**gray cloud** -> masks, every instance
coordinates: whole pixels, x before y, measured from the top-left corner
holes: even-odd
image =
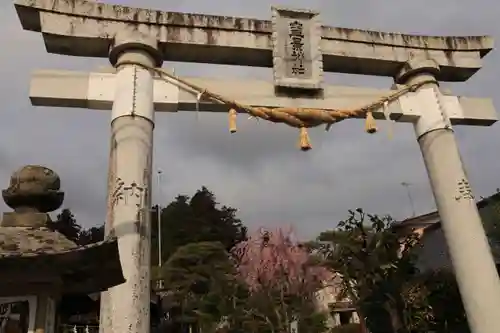
[[[370,136],[363,133],[363,122],[352,120],[337,124],[327,133],[319,129],[311,132],[314,149],[304,154],[296,149],[297,131],[282,125],[251,121],[239,116],[239,132],[231,136],[227,131],[227,120],[223,115],[181,113],[177,114],[158,114],[155,135],[155,168],[164,170],[160,202],[166,203],[179,193],[191,194],[203,184],[215,192],[220,202],[240,209],[241,216],[248,226],[294,224],[302,235],[311,236],[324,229],[333,227],[338,220],[346,216],[348,208],[364,207],[367,211],[403,218],[411,213],[405,190],[399,183],[409,181],[418,213],[424,213],[433,209],[434,205],[423,163],[411,126],[402,124],[395,125],[393,140],[388,139],[384,122],[380,134]],[[5,188],[12,170],[26,163],[44,164],[56,170],[61,176],[67,197],[65,204],[74,211],[79,221],[88,226],[101,223],[105,215],[105,204],[109,125],[109,114],[101,111],[39,108],[31,107],[28,97],[30,74],[34,69],[58,69],[91,70],[108,63],[105,59],[86,59],[46,54],[41,36],[22,30],[11,2],[3,1],[0,5],[0,43],[5,46],[0,54],[0,97],[3,102],[0,144],[0,182]],[[325,1],[281,0],[274,4],[321,10],[323,22],[330,25],[436,35],[445,34],[460,35],[489,34],[500,37],[500,27],[495,14],[500,7],[495,0],[441,0],[438,5],[430,0],[414,2],[393,0],[377,1],[356,0],[344,1]],[[500,186],[499,172],[500,162],[496,155],[500,134],[496,125],[490,128],[457,128],[457,135],[473,187],[478,195],[487,195]],[[264,18],[270,17],[269,1],[258,0],[250,1],[230,0],[165,2],[158,0],[142,0],[139,5],[165,10]],[[466,83],[448,85],[455,93],[494,97],[497,104],[497,85],[500,69],[497,51],[485,58],[485,68]],[[179,74],[188,75],[271,79],[271,70],[175,63],[163,65],[175,67]],[[340,84],[388,87],[392,83],[389,79],[344,75],[327,74],[327,82]],[[109,2],[137,5],[137,1],[114,0]]]

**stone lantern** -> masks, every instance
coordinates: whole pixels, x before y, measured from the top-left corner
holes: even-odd
[[[78,246],[60,233],[50,229],[51,218],[48,213],[58,209],[63,203],[64,193],[60,191],[60,180],[58,175],[50,169],[40,166],[30,165],[22,168],[12,175],[9,188],[2,191],[4,202],[15,211],[4,213],[0,226],[0,333],[53,333],[57,331],[58,319],[57,309],[60,299],[65,295],[89,294],[103,291],[124,282],[118,251],[117,240],[111,236],[103,241],[85,246]]]

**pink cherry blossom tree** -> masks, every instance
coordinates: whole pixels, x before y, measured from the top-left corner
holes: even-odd
[[[253,234],[247,240],[238,244],[232,252],[236,259],[238,276],[248,288],[250,295],[249,299],[251,315],[263,319],[271,333],[279,333],[290,332],[291,323],[295,321],[302,322],[307,311],[309,317],[314,311],[314,295],[332,276],[329,270],[321,266],[307,250],[307,249],[298,242],[291,228],[283,229],[278,228],[271,230],[261,228]]]

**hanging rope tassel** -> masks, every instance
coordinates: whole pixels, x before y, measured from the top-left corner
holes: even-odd
[[[311,149],[312,149],[309,136],[306,128],[305,127],[301,127],[300,130],[300,136],[299,145],[301,150],[303,151],[307,151]]]
[[[231,108],[229,111],[229,117],[228,115],[229,121],[229,129],[230,133],[234,133],[237,132],[237,123],[236,125],[237,112],[235,109]]]
[[[372,111],[368,111],[366,112],[365,125],[365,131],[370,134],[373,134],[377,132],[377,129],[374,117],[373,116]]]

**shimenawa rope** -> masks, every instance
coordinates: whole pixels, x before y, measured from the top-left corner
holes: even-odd
[[[255,107],[244,105],[196,85],[183,79],[160,68],[149,67],[139,63],[131,61],[120,62],[118,66],[129,65],[134,65],[155,72],[162,79],[166,81],[172,80],[180,87],[196,95],[199,102],[203,98],[208,98],[215,102],[230,106],[229,115],[229,131],[234,134],[237,130],[236,121],[238,110],[245,112],[253,117],[262,119],[277,123],[283,123],[300,129],[299,144],[301,150],[306,151],[312,148],[309,137],[307,132],[307,128],[315,127],[326,123],[328,130],[332,124],[350,118],[357,118],[363,115],[365,116],[365,131],[371,134],[376,133],[377,129],[372,112],[376,109],[382,108],[387,109],[388,105],[409,92],[414,92],[424,85],[436,82],[433,80],[427,80],[411,85],[406,86],[396,91],[392,94],[383,97],[358,109],[344,110],[313,109],[303,108],[279,107],[277,108]]]

